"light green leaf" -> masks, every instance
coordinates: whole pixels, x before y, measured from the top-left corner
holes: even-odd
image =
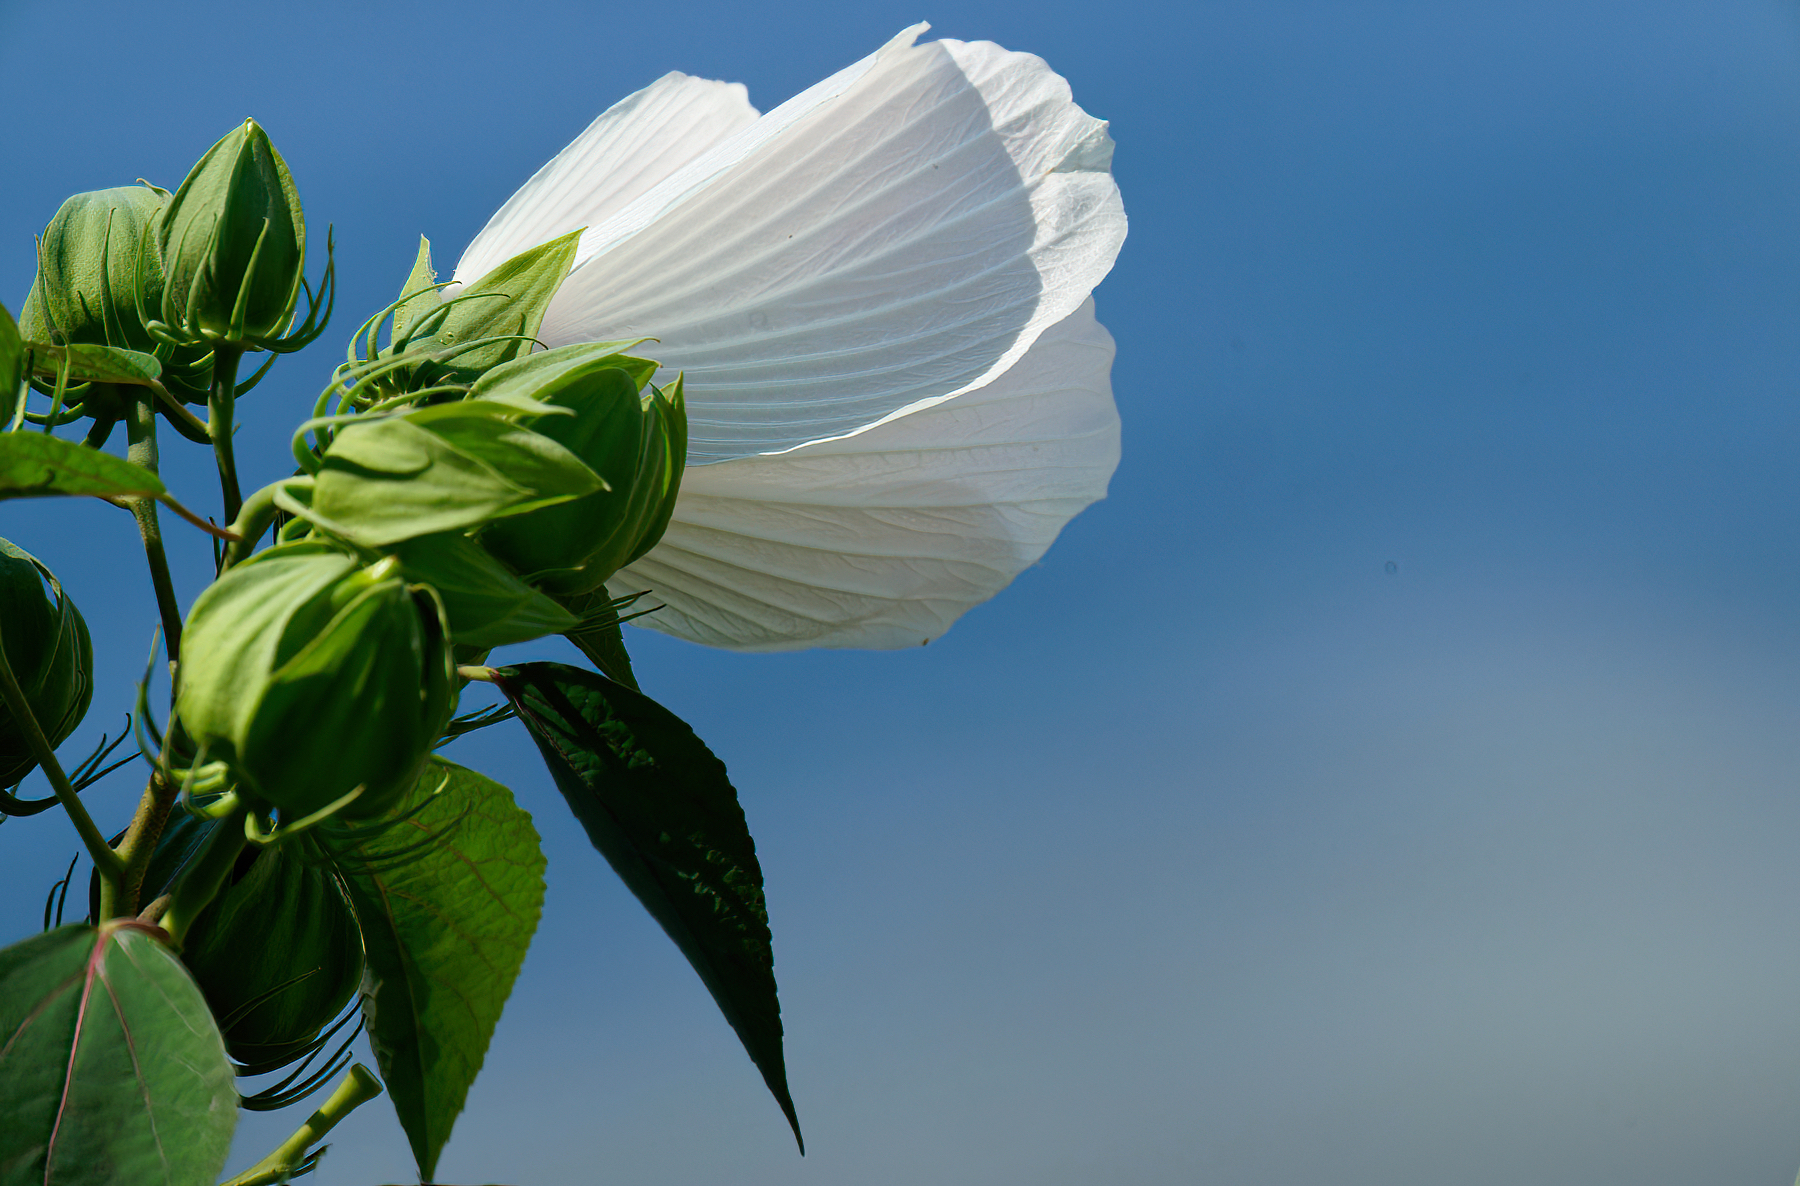
[[[641,390],[659,368],[657,363],[621,353],[647,339],[575,344],[530,354],[494,368],[480,377],[470,389],[469,399],[505,399],[528,397],[541,400],[554,398],[554,393],[583,376],[601,369],[624,370],[631,377],[633,391]]]
[[[406,417],[389,417],[351,425],[339,431],[314,478],[310,505],[296,503],[296,512],[345,539],[375,548],[415,537],[470,528],[486,521],[558,503],[604,488],[598,477],[571,452],[545,437],[478,410],[468,415],[434,419],[425,427]]]
[[[434,758],[407,799],[367,827],[330,824],[324,839],[342,874],[363,931],[367,961],[363,1005],[370,1042],[424,1180],[429,1180],[476,1075],[539,920],[543,898],[545,861],[529,814],[517,806],[509,789],[471,770]]]
[[[121,348],[87,344],[62,346],[31,344],[32,370],[40,377],[54,381],[67,361],[70,383],[94,382],[149,386],[159,383],[163,365],[154,355]]]
[[[458,644],[486,649],[560,633],[579,624],[576,616],[522,581],[473,540],[453,532],[403,541],[395,550],[408,580],[433,586],[444,603],[453,639]]]
[[[508,335],[535,336],[551,299],[569,272],[582,231],[578,230],[514,256],[468,286],[447,294],[455,303],[432,333],[433,348],[450,347],[489,337]],[[530,342],[509,340],[468,352],[448,364],[453,370],[476,373],[528,353]]]
[[[0,1165],[0,1182],[84,1186],[212,1186],[225,1161],[238,1114],[234,1075],[216,1025],[191,977],[148,925],[128,922],[101,927],[64,926],[0,951]]]
[[[601,675],[561,664],[542,662],[498,669],[495,680],[530,731],[556,783],[594,845],[689,960],[746,1049],[800,1141],[800,1128],[786,1081],[772,943],[755,846],[723,764],[683,721],[650,699]]]
[[[167,489],[156,475],[135,464],[99,450],[38,432],[0,433],[0,499],[43,496],[150,497],[168,499]]]
[[[418,255],[414,266],[402,290],[401,297],[402,303],[393,314],[392,337],[397,341],[404,338],[408,329],[427,313],[441,303],[441,298],[433,287],[437,276],[432,267],[429,241],[421,235]]]

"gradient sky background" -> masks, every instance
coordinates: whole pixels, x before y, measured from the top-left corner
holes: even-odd
[[[439,1173],[443,1182],[909,1186],[1789,1183],[1800,1160],[1800,512],[1800,10],[1775,0],[1278,0],[1096,5],[1042,0],[939,5],[486,3],[140,4],[0,0],[0,68],[10,113],[0,134],[0,298],[16,309],[32,277],[31,240],[66,194],[148,178],[166,185],[245,114],[263,121],[295,172],[313,228],[336,223],[342,284],[337,328],[245,401],[240,466],[266,481],[349,329],[399,289],[422,231],[447,265],[506,195],[607,105],[669,69],[742,81],[765,110],[914,22],[1043,55],[1112,129],[1131,236],[1097,306],[1116,339],[1125,455],[1108,500],[1077,519],[1039,566],[928,649],[745,657],[633,633],[644,688],[690,721],[732,768],[767,874],[794,1092],[812,1149],[805,1159],[698,981],[574,827],[521,730],[492,730],[456,754],[513,787],[545,833],[551,880],[544,924]],[[69,753],[120,721],[155,618],[129,518],[99,504],[2,504],[0,532],[46,559],[78,599],[104,655],[95,707]],[[0,828],[0,922],[22,938],[77,841],[52,815]],[[404,1140],[383,1101],[340,1127],[320,1185],[412,1181]],[[169,436],[171,485],[193,504],[212,505],[210,463]],[[260,1157],[301,1115],[247,1121],[232,1164]],[[123,774],[91,793],[104,819],[123,823],[137,788]],[[171,521],[191,599],[205,543]]]

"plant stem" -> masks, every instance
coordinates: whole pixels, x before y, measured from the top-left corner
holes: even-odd
[[[50,782],[57,799],[68,813],[105,886],[110,885],[116,889],[123,867],[120,858],[109,846],[72,787],[11,668],[5,652],[4,638],[0,636],[0,696],[23,732],[34,757]]]
[[[359,1063],[353,1066],[331,1095],[288,1140],[250,1169],[231,1179],[223,1186],[269,1186],[283,1181],[305,1156],[308,1148],[328,1134],[331,1129],[357,1107],[381,1094],[383,1087],[367,1068]]]
[[[143,497],[132,500],[131,508],[139,528],[160,614],[167,653],[172,668],[179,658],[182,618],[173,587],[154,498]],[[153,393],[140,387],[133,397],[127,420],[128,459],[155,474],[159,471],[159,454],[156,432],[156,416]]]
[[[156,771],[150,778],[133,819],[117,851],[123,866],[116,900],[110,901],[104,885],[102,891],[100,919],[136,914],[145,876],[150,860],[167,824],[171,809],[178,795],[178,788]]]
[[[243,504],[237,517],[230,525],[230,530],[240,538],[229,543],[225,549],[221,567],[221,574],[248,556],[272,521],[277,510],[274,498],[279,483],[254,491]]]
[[[161,920],[162,926],[178,944],[194,920],[212,901],[222,887],[236,859],[247,842],[244,826],[248,808],[239,802],[231,812],[222,818],[201,850],[192,860],[172,890],[171,901]]]
[[[236,376],[243,351],[242,347],[219,344],[215,346],[212,388],[208,400],[209,416],[208,427],[220,476],[224,508],[223,521],[232,522],[238,517],[242,501],[234,457],[233,422]]]

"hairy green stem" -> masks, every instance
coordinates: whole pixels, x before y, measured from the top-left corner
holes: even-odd
[[[242,500],[235,462],[233,435],[233,418],[237,369],[243,353],[242,347],[219,344],[215,346],[213,380],[208,402],[209,412],[208,426],[220,476],[225,522],[235,521],[240,511]]]
[[[24,733],[33,756],[49,781],[57,798],[69,815],[103,882],[116,888],[122,871],[122,861],[109,846],[79,798],[57,758],[10,666],[4,649],[3,624],[0,624],[0,697]]]
[[[138,913],[143,883],[151,858],[166,826],[179,789],[159,771],[151,775],[136,812],[117,850],[123,866],[117,893],[110,902],[106,887],[102,888],[100,920]]]
[[[325,1103],[313,1113],[301,1127],[280,1146],[250,1169],[228,1181],[224,1186],[268,1186],[285,1181],[306,1154],[308,1148],[320,1140],[355,1108],[379,1096],[384,1088],[366,1067],[357,1062],[349,1071]]]
[[[175,664],[179,658],[182,617],[173,587],[154,498],[132,499],[131,510],[137,522],[151,576],[163,629],[164,641],[170,664]],[[139,388],[134,394],[127,417],[128,459],[155,474],[159,472],[159,463],[154,396],[148,389]]]
[[[239,854],[247,842],[244,824],[249,809],[240,802],[220,820],[201,850],[191,861],[172,890],[170,903],[161,920],[162,926],[178,944],[193,922],[218,894]]]

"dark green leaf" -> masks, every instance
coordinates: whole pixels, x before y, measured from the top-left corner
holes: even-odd
[[[167,489],[157,476],[139,466],[110,454],[40,432],[0,433],[0,499],[41,496],[94,496],[106,498],[145,496],[167,499]]]
[[[477,1072],[540,917],[545,863],[530,816],[515,804],[507,788],[465,768],[433,758],[407,801],[365,826],[331,824],[324,839],[342,873],[363,932],[367,960],[363,1004],[371,1044],[423,1178],[429,1180]]]
[[[154,355],[121,348],[87,344],[60,346],[32,344],[32,370],[42,378],[55,380],[67,361],[70,383],[98,382],[137,385],[151,385],[161,380],[162,364]]]
[[[553,777],[593,843],[686,956],[733,1027],[800,1140],[798,1121],[786,1082],[771,936],[754,844],[724,766],[685,723],[647,697],[599,675],[557,663],[530,663],[498,670],[497,682],[533,735]]]
[[[131,922],[99,928],[66,925],[0,952],[0,1182],[88,1186],[211,1186],[225,1162],[238,1112],[234,1076],[221,1037],[196,985],[151,927]]]

